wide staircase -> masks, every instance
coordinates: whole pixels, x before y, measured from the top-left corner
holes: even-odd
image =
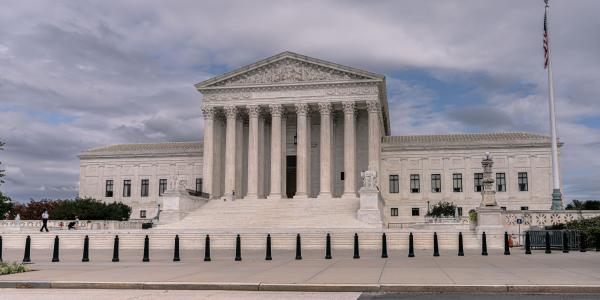
[[[342,229],[381,228],[381,225],[370,225],[357,220],[356,213],[359,208],[359,198],[341,198],[321,199],[309,198],[307,199],[240,199],[232,201],[212,200],[190,213],[182,220],[170,224],[158,225],[158,229],[177,229],[181,230],[190,229],[196,230],[217,229],[271,229],[275,228],[282,229]]]

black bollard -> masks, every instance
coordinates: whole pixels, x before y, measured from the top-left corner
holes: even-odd
[[[2,255],[3,254],[2,251],[2,246],[3,248],[2,241],[2,236],[0,236],[0,262],[3,262]]]
[[[177,234],[174,241],[174,252],[173,261],[175,262],[179,262],[180,260],[180,253],[179,242],[179,238]]]
[[[236,252],[235,261],[240,261],[242,260],[241,255],[241,239],[239,234],[237,234],[236,241]]]
[[[458,250],[458,256],[464,256],[463,241],[463,239],[462,232],[459,232],[458,243],[459,241]]]
[[[482,251],[481,255],[483,256],[487,256],[488,255],[487,248],[486,234],[484,231],[482,234]]]
[[[272,260],[271,240],[271,238],[270,234],[267,235],[266,244],[266,253],[265,260],[269,260],[268,261]]]
[[[208,234],[207,234],[205,238],[205,254],[204,261],[211,261],[210,243],[210,238]],[[239,238],[239,235],[238,236]]]
[[[566,231],[563,231],[563,248],[562,252],[565,253],[569,253],[569,237]]]
[[[547,254],[551,254],[550,237],[550,235],[548,231],[546,231],[545,240],[545,253]]]
[[[438,233],[434,232],[433,241],[433,256],[436,257],[440,256],[439,251],[438,241],[437,234]]]
[[[87,234],[84,239],[84,246],[83,251],[82,262],[89,262],[89,238]]]
[[[295,258],[296,260],[300,260],[302,259],[301,250],[301,238],[299,233],[298,232],[296,239],[296,254]]]
[[[112,262],[119,262],[119,239],[118,235],[116,235],[114,240],[113,255]]]
[[[504,239],[504,255],[510,255],[510,252],[508,240],[508,234],[505,230]]]
[[[409,235],[409,250],[408,257],[415,257],[414,250],[413,236],[412,231]]]
[[[144,262],[148,262],[150,261],[149,256],[149,239],[148,235],[146,235],[144,241],[143,259],[142,261]]]
[[[388,258],[387,247],[387,238],[385,233],[383,233],[382,236],[382,251],[381,258]]]
[[[353,257],[354,259],[358,259],[360,258],[359,251],[359,242],[358,235],[359,234],[355,233],[354,238],[354,253]]]
[[[326,240],[326,252],[325,259],[332,259],[331,242],[330,235],[331,234],[327,233]]]
[[[586,252],[587,248],[586,237],[585,233],[582,230],[580,233],[580,252]]]
[[[596,233],[596,237],[595,235],[596,241],[596,250],[594,251],[599,252],[600,250],[600,233]]]
[[[58,235],[56,235],[54,241],[53,253],[52,262],[59,262],[59,239]]]
[[[30,251],[31,245],[31,239],[29,235],[26,238],[25,248],[24,253],[23,263],[31,263]]]
[[[525,254],[532,254],[531,249],[530,239],[530,235],[529,231],[526,231],[525,238]]]

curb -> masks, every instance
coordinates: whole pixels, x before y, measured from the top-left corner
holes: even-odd
[[[215,290],[238,291],[276,291],[299,292],[363,292],[386,293],[465,293],[470,294],[487,293],[522,294],[528,293],[537,294],[561,293],[568,294],[595,294],[600,293],[600,285],[429,285],[407,284],[287,284],[265,283],[224,283],[202,282],[100,282],[78,281],[0,281],[0,288],[47,289],[126,289],[147,290]]]

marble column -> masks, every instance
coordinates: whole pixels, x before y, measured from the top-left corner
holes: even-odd
[[[249,117],[248,149],[248,184],[246,198],[257,198],[258,194],[259,174],[259,123],[260,107],[257,105],[248,105],[247,109]]]
[[[282,154],[282,149],[285,145],[285,143],[282,139],[282,114],[284,111],[283,105],[278,104],[269,105],[272,119],[271,124],[271,166],[270,164],[271,170],[270,174],[271,178],[270,185],[270,192],[268,198],[279,199],[282,197],[282,186],[281,182],[282,178],[282,167],[283,163]]]
[[[213,195],[214,183],[214,141],[214,128],[215,108],[211,106],[202,106],[202,112],[204,120],[204,130],[203,153],[203,192],[208,194],[211,199]]]
[[[225,172],[224,181],[225,179],[224,197],[231,200],[237,197],[239,193],[236,188],[236,167],[237,163],[236,160],[237,140],[236,136],[237,126],[237,120],[238,108],[235,106],[225,106],[224,109],[226,116],[226,135],[225,158]]]
[[[287,198],[287,193],[286,189],[287,185],[287,131],[287,113],[285,108],[281,116],[281,138],[282,142],[281,153],[282,158],[281,175],[281,190],[282,198]]]
[[[300,103],[295,105],[297,116],[297,176],[296,193],[294,198],[306,198],[309,194],[309,174],[310,152],[310,128],[309,106],[305,103]]]
[[[332,198],[332,169],[333,164],[332,147],[332,128],[333,126],[331,113],[332,111],[332,103],[320,103],[318,104],[320,115],[320,190],[318,198]]]
[[[368,121],[368,169],[376,171],[379,179],[379,171],[381,144],[381,110],[380,105],[378,101],[374,100],[375,101],[367,101]]]
[[[357,197],[356,180],[356,127],[355,102],[343,102],[344,120],[344,190],[343,197]]]

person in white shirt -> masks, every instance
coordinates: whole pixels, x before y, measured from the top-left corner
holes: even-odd
[[[49,219],[49,215],[47,210],[44,210],[44,211],[42,215],[42,220],[43,224],[40,230],[42,233],[45,228],[46,232],[49,232],[47,225],[48,219]]]

